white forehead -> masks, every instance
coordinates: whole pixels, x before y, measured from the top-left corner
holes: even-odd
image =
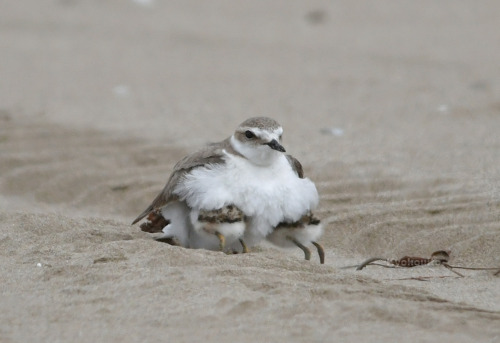
[[[282,127],[265,129],[261,128],[251,127],[245,127],[247,128],[243,128],[244,131],[249,130],[254,133],[257,137],[264,139],[272,140],[273,139],[279,140],[280,136],[284,133]]]

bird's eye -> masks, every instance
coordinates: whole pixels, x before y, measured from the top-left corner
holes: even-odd
[[[251,139],[255,137],[255,136],[251,131],[247,130],[245,133],[245,136],[249,139]]]

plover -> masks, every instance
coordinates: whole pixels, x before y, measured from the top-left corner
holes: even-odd
[[[304,252],[306,261],[311,259],[311,253],[307,245],[311,243],[315,246],[318,252],[320,263],[324,265],[325,258],[324,249],[317,241],[321,236],[323,232],[323,226],[318,218],[314,217],[313,213],[309,211],[308,213],[304,215],[297,222],[282,222],[265,238],[270,242],[277,246],[285,248],[298,247]]]
[[[246,246],[254,246],[266,237],[281,223],[294,223],[300,221],[304,214],[314,209],[318,203],[318,194],[314,183],[307,178],[299,177],[301,170],[300,163],[293,157],[285,154],[285,149],[281,144],[283,129],[275,120],[264,117],[255,117],[247,120],[240,124],[232,136],[221,142],[208,145],[200,151],[187,156],[177,163],[166,185],[149,207],[134,220],[133,225],[147,216],[151,219],[144,226],[145,231],[158,231],[163,224],[161,239],[174,239],[185,247],[205,248],[214,250],[229,246],[234,250],[246,251]],[[242,243],[238,249],[236,242]]]

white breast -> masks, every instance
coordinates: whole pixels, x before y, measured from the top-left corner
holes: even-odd
[[[269,166],[258,166],[239,156],[227,154],[226,163],[206,168],[196,168],[186,175],[184,180],[178,185],[174,191],[193,208],[217,209],[230,204],[236,205],[248,216],[257,217],[259,222],[268,224],[271,228],[283,221],[297,221],[304,213],[315,208],[318,203],[318,194],[314,183],[308,179],[300,179],[294,172],[285,156],[281,155]]]

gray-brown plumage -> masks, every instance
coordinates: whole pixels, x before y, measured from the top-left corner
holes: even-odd
[[[237,207],[232,205],[228,205],[220,209],[214,210],[199,210],[198,221],[206,223],[214,223],[216,224],[241,222],[245,220],[245,216],[243,212]]]
[[[304,177],[304,173],[303,168],[301,164],[297,159],[290,155],[286,155],[286,157],[290,164],[292,168],[295,172],[299,178],[303,179]]]
[[[301,217],[299,221],[288,223],[290,222],[283,222],[279,223],[276,229],[297,228],[303,227],[307,225],[318,225],[320,224],[320,220],[313,215],[311,211]]]
[[[221,142],[210,144],[198,151],[181,159],[174,167],[173,171],[164,188],[153,201],[132,223],[133,225],[141,220],[150,213],[159,209],[173,201],[178,200],[178,196],[173,192],[178,183],[186,173],[190,172],[194,168],[210,165],[221,164],[225,163],[223,156],[223,150],[229,153],[242,156],[232,148],[229,138]]]
[[[170,223],[169,222],[169,221],[165,219],[162,215],[160,210],[152,210],[148,215],[145,222],[140,225],[141,230],[145,232],[152,233],[158,233],[162,232],[163,228]]]
[[[275,130],[280,128],[281,127],[279,123],[273,119],[272,118],[264,117],[253,117],[246,120],[242,123],[239,126],[238,131],[243,131],[255,129],[255,128],[263,130]]]

